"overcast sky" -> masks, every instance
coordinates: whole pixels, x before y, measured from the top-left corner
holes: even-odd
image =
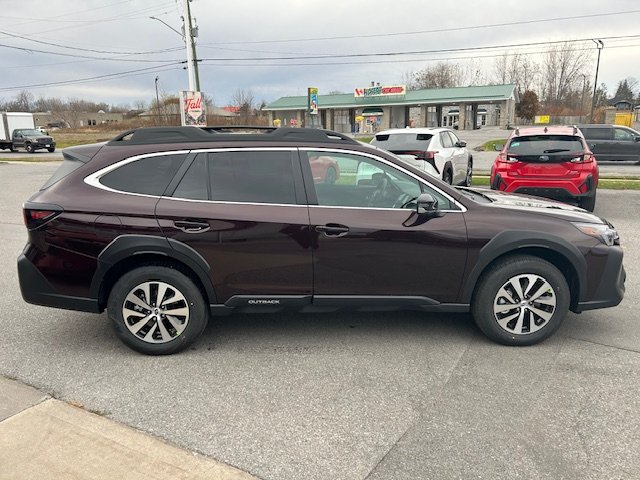
[[[284,95],[304,95],[308,86],[318,87],[321,95],[330,91],[350,92],[373,81],[388,85],[401,83],[407,72],[420,70],[439,58],[474,65],[490,76],[496,55],[508,51],[528,52],[534,55],[547,47],[539,45],[482,50],[402,55],[385,54],[597,38],[604,38],[598,83],[605,82],[612,93],[618,81],[626,77],[640,78],[640,2],[636,0],[556,0],[552,1],[462,0],[443,2],[411,0],[384,1],[374,0],[326,0],[319,2],[300,0],[193,0],[191,7],[198,26],[197,55],[203,60],[200,65],[201,90],[211,96],[217,106],[229,104],[236,89],[251,90],[257,100],[272,101]],[[181,26],[182,0],[167,0],[0,0],[3,15],[0,27],[0,98],[7,99],[26,89],[36,97],[78,98],[117,105],[155,99],[154,79],[158,75],[160,91],[171,95],[188,87],[187,73],[179,63],[187,58],[180,35],[149,16],[155,16],[179,31]],[[574,44],[590,50],[586,71],[593,76],[597,51],[592,41]],[[77,82],[88,78],[123,73],[116,77]],[[64,85],[35,86],[70,81]],[[615,36],[636,36],[628,38],[606,39]],[[296,59],[264,60],[269,57]],[[530,22],[572,17],[554,21]]]

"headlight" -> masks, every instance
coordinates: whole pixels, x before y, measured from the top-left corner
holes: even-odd
[[[611,246],[619,243],[619,236],[616,230],[612,227],[606,224],[580,223],[573,223],[573,225],[585,234],[600,239],[605,245]]]

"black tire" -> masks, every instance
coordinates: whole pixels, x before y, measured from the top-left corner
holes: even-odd
[[[12,143],[9,147],[9,150],[12,152],[16,152],[17,150]]]
[[[177,353],[192,344],[201,334],[207,325],[209,314],[208,308],[199,289],[188,276],[172,268],[161,266],[146,266],[132,270],[121,277],[114,285],[109,296],[107,308],[115,333],[127,346],[141,353],[152,355],[163,355]],[[126,298],[133,293],[140,300],[143,285],[152,285],[149,289],[151,301],[160,289],[159,285],[168,286],[166,292],[156,305],[152,302],[153,311],[147,311],[142,305],[145,301],[140,302],[140,316],[130,315],[125,319],[123,311],[126,307],[131,313],[137,307]],[[175,316],[166,315],[169,319],[159,310],[166,307],[165,313],[172,310],[176,312],[186,310],[186,320],[179,315]],[[174,323],[185,330],[179,332],[174,327]],[[134,329],[140,326],[138,335],[129,329]],[[143,325],[144,317],[152,316]],[[143,335],[150,337],[149,341],[142,339]]]
[[[26,143],[25,146],[25,150],[30,154],[35,152],[35,150],[31,143]]]
[[[580,202],[580,207],[591,212],[593,212],[595,208],[596,198],[596,191],[594,191],[593,196],[587,197],[583,197]]]
[[[52,153],[55,152],[55,147],[49,147],[51,148],[47,148],[48,152]]]
[[[452,184],[453,179],[452,172],[450,167],[447,167],[444,172],[442,177],[444,182],[450,185]]]
[[[472,157],[470,157],[468,163],[467,167],[467,171],[465,179],[463,186],[470,187],[472,183],[473,173],[473,164]]]
[[[325,180],[324,182],[328,184],[335,184],[335,183],[337,179],[337,172],[334,167],[328,167],[325,176]]]
[[[552,335],[560,326],[568,311],[570,303],[570,291],[566,280],[562,273],[551,263],[536,257],[524,255],[514,255],[499,261],[484,273],[478,282],[472,301],[472,314],[477,325],[491,340],[505,345],[516,346],[532,345],[542,341]],[[527,298],[519,299],[512,282],[516,282],[524,293],[538,293],[546,286],[550,288],[538,295],[529,303]],[[528,275],[537,281],[529,285],[529,280],[520,275]],[[513,296],[498,293],[503,289],[507,292],[512,292]],[[505,324],[505,328],[500,325],[498,318]],[[549,318],[540,316],[535,312],[540,312]],[[494,308],[502,311],[494,314]],[[524,307],[522,301],[527,302]],[[549,306],[554,302],[554,307]]]

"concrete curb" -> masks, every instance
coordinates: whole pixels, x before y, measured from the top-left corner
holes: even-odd
[[[163,440],[53,398],[19,382],[0,377],[0,480],[56,479],[69,478],[83,480],[104,479],[141,480],[145,479],[164,480],[192,479],[197,480],[258,480],[255,476],[205,456],[179,448]]]

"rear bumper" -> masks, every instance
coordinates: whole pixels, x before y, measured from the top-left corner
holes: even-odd
[[[577,313],[584,311],[615,306],[621,302],[624,296],[625,288],[626,272],[622,263],[623,253],[621,247],[608,247],[609,253],[600,281],[594,293],[590,299],[578,302],[577,306],[572,310]]]
[[[17,264],[20,287],[23,299],[28,303],[45,306],[64,309],[96,313],[101,313],[97,299],[69,296],[59,294],[42,274],[24,254],[20,254]]]
[[[562,179],[534,179],[519,177],[512,177],[499,173],[495,173],[491,180],[491,189],[507,192],[526,194],[559,200],[564,200],[577,199],[594,196],[597,185],[596,181],[591,174],[574,178],[570,180]]]

